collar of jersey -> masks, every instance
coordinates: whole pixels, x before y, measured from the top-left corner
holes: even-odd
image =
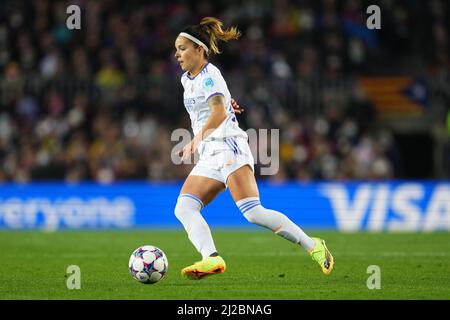
[[[209,62],[206,64],[205,65],[196,76],[192,77],[191,78],[188,74],[188,72],[186,72],[186,75],[188,79],[193,80],[202,73],[205,68],[209,65]]]

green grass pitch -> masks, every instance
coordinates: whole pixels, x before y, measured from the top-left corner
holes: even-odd
[[[200,259],[183,230],[147,230],[108,231],[61,231],[52,233],[33,231],[0,231],[0,299],[151,299],[155,300],[176,299],[184,300],[207,299],[235,300],[246,299],[276,300],[293,299],[450,299],[450,233],[346,233],[308,230],[310,235],[323,237],[335,258],[335,269],[330,276],[323,275],[318,265],[300,248],[265,230],[246,229],[242,230],[213,229],[216,245],[227,263],[226,273],[195,281],[182,278],[179,271],[184,267]],[[143,244],[151,244],[159,247],[165,251],[169,260],[169,271],[165,279],[155,285],[143,285],[132,279],[128,271],[128,259],[134,249]],[[66,270],[69,265],[78,265],[81,270],[81,290],[68,290],[66,284]],[[381,273],[381,289],[367,289],[367,279],[371,276],[366,269],[371,265],[379,265]]]

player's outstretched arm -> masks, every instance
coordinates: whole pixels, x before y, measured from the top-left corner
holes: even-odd
[[[222,95],[216,95],[209,98],[208,103],[211,110],[211,113],[209,117],[201,131],[195,136],[191,142],[184,146],[180,153],[182,153],[181,157],[183,161],[187,159],[190,155],[196,151],[201,141],[211,134],[227,117],[224,98]]]

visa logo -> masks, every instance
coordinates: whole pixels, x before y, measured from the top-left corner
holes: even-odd
[[[371,231],[381,231],[385,230],[396,231],[426,231],[445,230],[450,231],[450,184],[446,183],[426,185],[426,184],[408,182],[399,184],[379,183],[364,183],[358,184],[350,191],[349,185],[332,183],[322,185],[319,192],[329,200],[336,221],[337,229],[344,231],[357,231],[365,229]]]

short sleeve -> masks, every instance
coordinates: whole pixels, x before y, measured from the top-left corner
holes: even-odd
[[[225,94],[227,90],[225,81],[221,75],[216,73],[210,73],[206,74],[202,81],[202,89],[204,92],[206,102],[207,101],[212,97],[216,95],[221,95],[225,97]]]

